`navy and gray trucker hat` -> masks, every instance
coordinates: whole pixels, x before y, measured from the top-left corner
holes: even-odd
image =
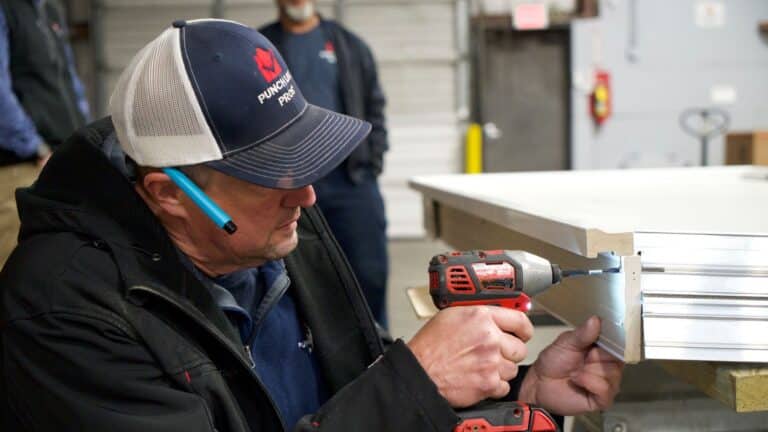
[[[123,72],[110,99],[109,108],[123,151],[139,165],[151,167],[165,167],[203,164],[233,177],[266,187],[283,189],[298,188],[313,183],[341,163],[368,134],[371,127],[367,122],[329,111],[307,103],[278,51],[265,37],[252,28],[232,21],[205,19],[190,21],[177,21],[138,53]]]

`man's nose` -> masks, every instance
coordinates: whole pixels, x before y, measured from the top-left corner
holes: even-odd
[[[303,207],[301,208],[311,207],[316,201],[316,195],[313,186],[309,185],[301,188],[290,190],[287,192],[283,200],[283,205],[286,207]]]

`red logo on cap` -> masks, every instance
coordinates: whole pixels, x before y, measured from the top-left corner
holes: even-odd
[[[282,69],[273,51],[269,49],[256,48],[256,52],[253,58],[265,80],[269,83],[273,81],[282,73]]]

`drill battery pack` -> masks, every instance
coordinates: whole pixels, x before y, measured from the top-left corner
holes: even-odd
[[[484,402],[457,413],[461,419],[458,425],[454,428],[453,432],[560,432],[558,425],[552,417],[543,409],[523,403],[511,401],[507,402]]]

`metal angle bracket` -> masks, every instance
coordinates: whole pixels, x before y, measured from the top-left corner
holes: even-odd
[[[591,315],[599,315],[602,320],[602,327],[598,345],[616,357],[628,363],[636,363],[642,359],[641,308],[641,294],[640,287],[641,275],[640,256],[614,256],[612,260],[602,258],[606,261],[620,260],[620,272],[585,278],[570,278],[562,283],[562,287],[556,287],[536,297],[536,304],[563,322],[573,325],[578,325]],[[562,255],[546,254],[547,258],[559,262],[567,262],[567,256]]]

